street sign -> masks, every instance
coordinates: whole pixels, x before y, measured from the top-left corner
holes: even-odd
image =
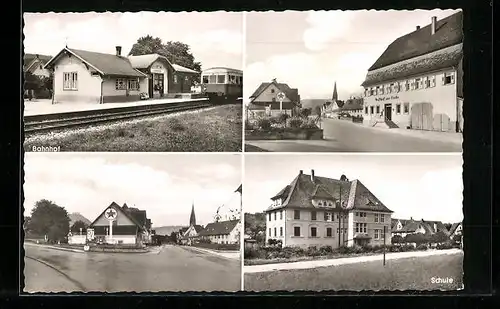
[[[112,208],[108,208],[105,213],[105,218],[109,220],[109,221],[113,221],[115,220],[117,216],[117,212],[116,210]]]
[[[92,240],[94,237],[94,229],[88,228],[87,231],[87,238],[88,240]]]
[[[280,111],[282,111],[282,105],[283,101],[285,98],[285,94],[282,92],[281,92],[277,94],[277,99],[279,100],[280,104]]]

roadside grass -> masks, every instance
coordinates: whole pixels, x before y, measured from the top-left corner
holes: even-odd
[[[290,263],[304,261],[324,260],[331,259],[348,258],[361,256],[365,256],[380,255],[380,252],[368,252],[370,253],[348,254],[333,254],[318,256],[299,256],[287,258],[262,259],[244,259],[244,265],[249,266],[256,265],[260,265],[282,263]]]
[[[370,290],[374,291],[385,290],[455,290],[463,288],[463,254],[454,254],[452,255],[445,255],[388,260],[385,266],[379,261],[324,267],[312,269],[275,271],[271,272],[245,274],[245,290],[254,291],[290,291],[309,290],[314,291],[333,290],[337,291],[346,290],[355,291]],[[453,278],[453,283],[433,283],[431,278]]]
[[[249,144],[245,144],[245,152],[269,152],[266,150],[253,145]]]
[[[71,133],[65,132],[61,134],[54,133],[25,139],[24,147],[25,151],[30,151],[35,146],[61,146],[61,151],[117,151],[122,152],[133,151],[138,152],[142,151],[157,152],[242,152],[242,114],[241,105],[224,105],[204,110],[148,119],[139,120],[110,125],[101,129],[77,129]]]

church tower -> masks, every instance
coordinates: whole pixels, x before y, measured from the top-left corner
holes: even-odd
[[[334,88],[332,96],[332,101],[334,102],[338,101],[338,96],[337,92],[336,81],[334,84]]]
[[[194,203],[193,201],[192,208],[192,209],[190,217],[190,226],[194,226],[196,225],[196,221],[194,209]]]

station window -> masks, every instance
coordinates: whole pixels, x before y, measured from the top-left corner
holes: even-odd
[[[225,75],[217,75],[217,83],[220,84],[224,84],[225,82]]]
[[[216,82],[216,76],[214,75],[210,75],[209,79],[209,83],[211,84],[215,84]]]
[[[275,93],[275,89],[271,89],[271,93]]]
[[[77,85],[78,79],[78,73],[76,72],[64,72],[63,75],[63,89],[66,90],[76,90],[78,89]]]
[[[205,75],[202,77],[202,83],[204,84],[208,84],[209,82],[209,77]]]
[[[115,89],[118,90],[125,90],[126,88],[126,84],[124,79],[116,79],[115,84]]]

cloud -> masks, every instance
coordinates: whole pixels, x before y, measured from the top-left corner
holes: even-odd
[[[243,36],[241,31],[237,31],[224,29],[217,29],[204,32],[202,31],[188,35],[185,41],[193,47],[193,51],[200,53],[219,51],[230,54],[238,55],[242,55]]]
[[[339,62],[333,57],[326,55],[320,55],[301,53],[292,53],[290,54],[281,54],[270,57],[264,61],[249,64],[245,69],[245,73],[244,96],[247,98],[259,86],[261,82],[269,81],[273,78],[277,78],[277,80],[288,84],[292,87],[299,89],[299,93],[303,99],[312,98],[329,98],[333,90],[333,85],[336,80],[340,98],[342,98],[361,91],[360,85],[364,79],[366,72],[365,60],[355,61],[356,56],[349,58],[347,62]]]
[[[303,38],[306,48],[313,51],[320,51],[328,47],[330,41],[343,38],[348,32],[350,28],[352,20],[356,17],[356,12],[348,11],[313,11],[308,13],[306,20],[311,26],[304,31]]]

